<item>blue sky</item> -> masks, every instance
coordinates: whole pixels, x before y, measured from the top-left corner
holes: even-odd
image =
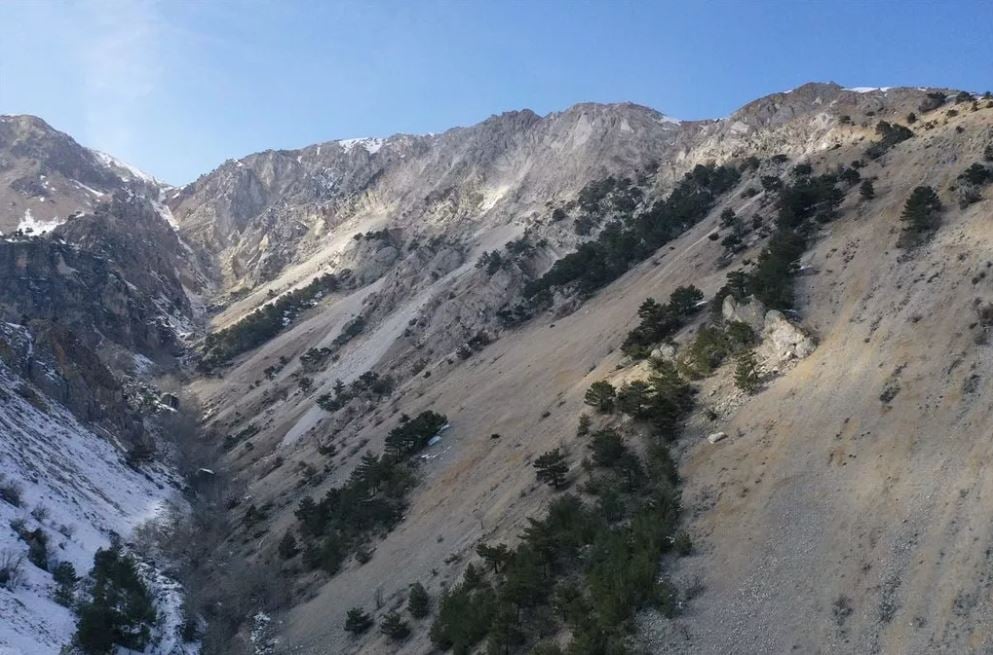
[[[634,101],[683,119],[722,117],[753,98],[811,81],[835,81],[846,86],[938,85],[981,91],[993,88],[993,4],[990,0],[930,2],[869,0],[680,2],[547,0],[270,1],[114,0],[5,0],[0,3],[0,113],[36,113],[83,144],[109,152],[171,183],[186,183],[227,159],[269,148],[291,148],[336,138],[431,132],[474,123],[501,111],[526,107],[543,114],[583,101]]]

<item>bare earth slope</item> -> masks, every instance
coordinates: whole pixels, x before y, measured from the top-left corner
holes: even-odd
[[[702,382],[701,410],[690,422],[682,456],[688,528],[697,542],[697,554],[672,564],[683,587],[703,587],[674,621],[646,614],[641,637],[649,652],[729,653],[802,652],[972,652],[991,647],[987,561],[991,536],[983,500],[990,492],[982,474],[988,455],[988,350],[977,308],[993,300],[987,264],[990,200],[959,209],[955,177],[982,156],[991,136],[992,109],[928,111],[913,128],[916,134],[876,161],[864,157],[878,119],[901,123],[926,97],[922,90],[848,91],[832,85],[810,85],[756,102],[724,121],[693,125],[675,139],[685,147],[676,154],[662,142],[624,164],[632,172],[656,154],[662,160],[652,180],[661,192],[694,163],[786,154],[779,175],[801,161],[822,173],[864,158],[863,177],[875,177],[876,199],[860,200],[857,187],[848,192],[839,219],[827,225],[805,254],[798,321],[818,337],[818,348],[750,399],[733,391],[726,369]],[[271,522],[264,540],[244,546],[250,557],[270,558],[276,539],[295,524],[292,512],[302,495],[316,495],[347,476],[359,452],[378,449],[399,415],[433,408],[448,415],[452,427],[423,463],[423,478],[403,523],[376,546],[374,557],[329,579],[303,576],[280,626],[285,644],[302,652],[428,652],[424,628],[399,647],[373,634],[355,642],[341,631],[345,610],[382,598],[383,610],[401,602],[407,585],[420,580],[434,595],[458,577],[479,541],[513,540],[528,516],[539,516],[551,494],[535,482],[530,460],[561,444],[575,466],[584,454],[573,438],[584,392],[592,381],[636,375],[618,351],[645,297],[665,298],[679,284],[696,284],[710,297],[724,282],[723,248],[709,237],[727,206],[743,216],[774,213],[767,196],[745,197],[770,170],[764,163],[702,222],[574,311],[542,314],[522,327],[496,330],[499,339],[463,363],[452,350],[477,325],[493,330],[492,312],[521,288],[513,273],[484,277],[474,265],[480,254],[521,233],[513,220],[488,221],[476,232],[447,231],[460,242],[405,259],[357,290],[338,292],[266,345],[238,359],[222,375],[197,382],[214,426],[226,435],[253,426],[252,449],[235,448],[226,459],[255,504],[272,503]],[[946,207],[943,226],[932,241],[910,255],[896,248],[903,202],[920,183],[937,188]],[[394,372],[403,382],[393,398],[377,406],[352,405],[332,416],[315,405],[316,396],[371,369]],[[297,358],[309,348],[328,346],[350,319],[362,313],[370,318],[365,331],[337,352],[335,361],[315,373],[301,372]],[[552,250],[566,251],[576,239],[543,217],[522,222]],[[299,468],[329,462],[331,472],[312,488],[300,490]],[[732,269],[757,256],[759,241],[731,261]],[[719,429],[732,436],[717,446],[702,437]],[[317,450],[331,438],[340,448],[330,459]],[[270,382],[260,372],[286,358]],[[561,201],[583,185],[560,186]],[[308,391],[296,388],[300,377],[313,378]],[[426,361],[411,367],[414,350]]]

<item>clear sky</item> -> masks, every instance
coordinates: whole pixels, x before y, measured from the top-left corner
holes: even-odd
[[[742,0],[725,2],[642,0],[408,0],[404,1],[266,0],[0,0],[0,113],[35,113],[86,145],[107,151],[173,184],[186,183],[227,159],[269,148],[291,148],[337,138],[441,131],[455,125],[468,125],[505,110],[527,108],[543,114],[583,101],[634,101],[683,119],[722,117],[753,98],[811,81],[834,81],[847,86],[935,85],[983,91],[993,87],[993,0],[924,2],[912,0]]]

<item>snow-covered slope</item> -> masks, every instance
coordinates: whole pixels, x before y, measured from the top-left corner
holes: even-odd
[[[81,576],[90,570],[96,550],[109,544],[113,533],[126,538],[134,527],[167,511],[170,505],[182,505],[174,478],[163,465],[154,464],[137,469],[126,465],[120,452],[110,441],[80,424],[67,409],[45,397],[0,362],[0,485],[14,485],[21,491],[18,505],[0,499],[0,552],[18,557],[27,554],[28,547],[18,536],[11,522],[23,521],[27,531],[41,528],[48,537],[50,569],[59,561],[69,561]],[[23,580],[11,590],[0,585],[0,652],[4,655],[43,655],[57,652],[72,639],[76,621],[71,611],[53,601],[55,586],[51,574],[23,559]],[[141,568],[157,599],[160,616],[156,652],[169,655],[196,651],[193,646],[184,646],[177,636],[180,624],[180,587],[160,573],[145,566]]]

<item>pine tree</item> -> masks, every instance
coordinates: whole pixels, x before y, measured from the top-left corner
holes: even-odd
[[[281,558],[285,560],[288,560],[296,556],[299,552],[297,541],[292,532],[286,531],[278,546],[278,553]]]
[[[344,628],[346,631],[356,635],[366,632],[373,624],[373,619],[362,609],[357,607],[348,610]]]
[[[738,355],[736,362],[736,366],[734,375],[737,386],[748,394],[752,394],[758,389],[760,382],[760,375],[757,361],[752,350],[746,350]]]
[[[513,556],[513,552],[504,544],[499,544],[495,546],[490,546],[486,544],[481,544],[475,549],[478,555],[490,564],[494,573],[500,573],[501,569],[509,563]]]
[[[396,641],[400,641],[408,637],[410,633],[410,629],[409,625],[397,612],[391,611],[385,615],[381,622],[380,627],[381,632],[385,635]]]
[[[585,403],[595,408],[601,413],[609,413],[613,411],[616,394],[616,390],[609,382],[603,381],[599,381],[592,384],[587,391],[584,398]]]
[[[913,245],[924,235],[934,230],[938,227],[942,205],[934,189],[928,186],[920,186],[915,188],[905,205],[900,219],[905,222],[902,245]]]
[[[430,598],[428,593],[424,586],[419,582],[415,582],[410,589],[408,599],[408,611],[412,617],[419,619],[428,616],[430,609]]]
[[[537,472],[537,478],[542,481],[557,489],[561,487],[565,481],[565,477],[569,469],[564,460],[564,455],[556,448],[543,454],[534,461],[533,465]]]

